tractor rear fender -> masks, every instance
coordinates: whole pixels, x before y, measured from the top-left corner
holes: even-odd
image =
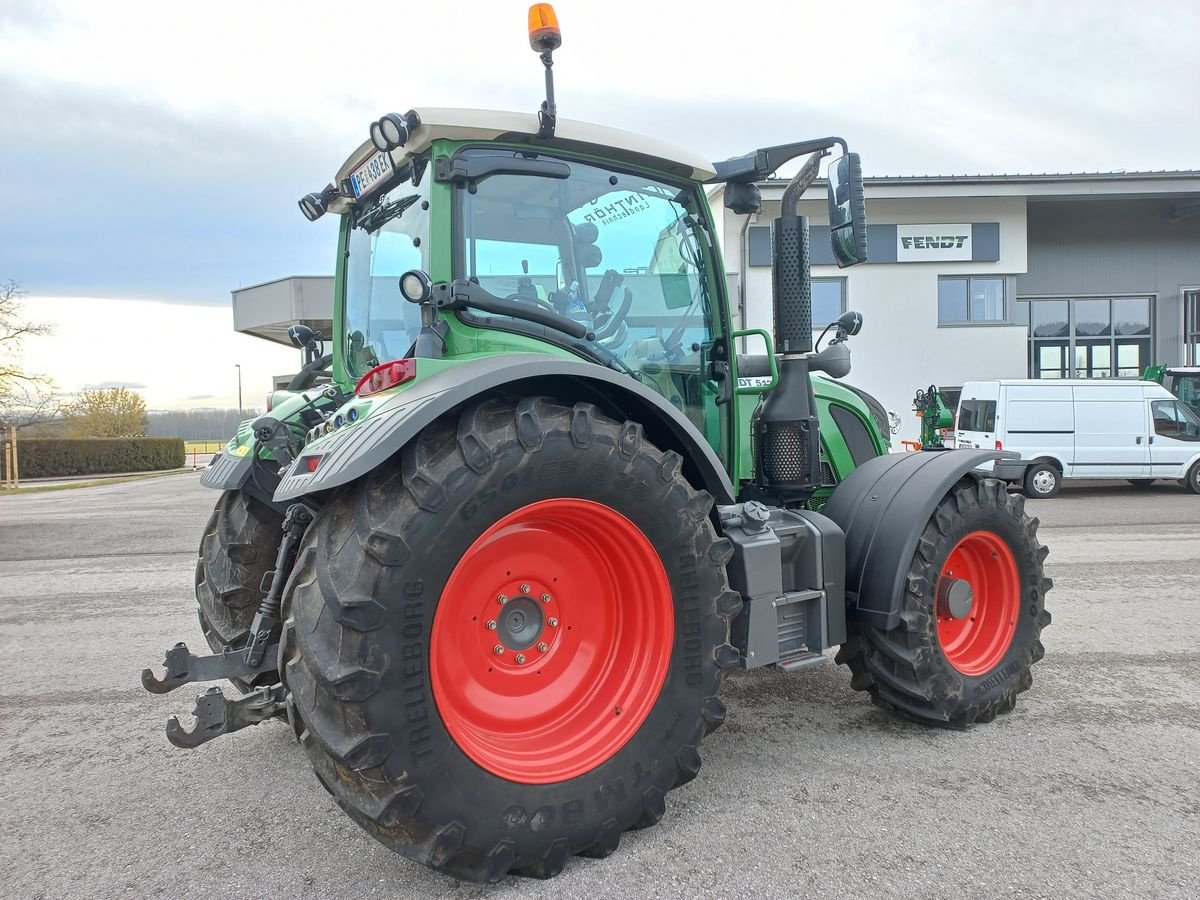
[[[987,461],[1016,457],[1012,452],[985,450],[941,450],[891,454],[873,458],[854,470],[835,490],[822,511],[845,531],[847,617],[886,631],[897,626],[909,564],[926,521],[953,485],[964,476],[988,477],[987,473],[971,471]]]
[[[568,403],[591,402],[613,418],[639,421],[648,439],[664,450],[674,450],[683,457],[683,473],[695,487],[707,490],[718,504],[733,503],[734,489],[721,461],[697,428],[659,394],[625,374],[591,363],[527,352],[468,360],[419,380],[387,399],[383,407],[353,426],[341,428],[308,445],[281,480],[273,498],[278,502],[334,488],[359,478],[390,459],[431,422],[474,399],[492,395],[553,397]],[[309,471],[311,457],[321,457],[314,472]]]

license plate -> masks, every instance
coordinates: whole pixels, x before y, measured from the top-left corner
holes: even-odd
[[[389,152],[378,151],[353,173],[349,180],[354,197],[358,199],[370,192],[394,173],[394,166]]]

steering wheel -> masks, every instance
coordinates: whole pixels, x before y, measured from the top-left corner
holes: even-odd
[[[332,354],[325,354],[302,367],[300,371],[291,379],[287,386],[288,391],[303,391],[313,386],[320,375],[328,373],[332,365],[333,358]]]
[[[605,341],[613,337],[621,327],[630,310],[633,299],[633,293],[629,288],[625,288],[622,301],[616,312],[608,312],[607,308],[596,315],[596,341]]]

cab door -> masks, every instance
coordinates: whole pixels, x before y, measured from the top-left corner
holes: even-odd
[[[1189,407],[1177,400],[1148,400],[1152,427],[1152,432],[1149,437],[1151,474],[1157,478],[1180,478],[1184,476],[1188,464],[1200,450],[1200,419]]]

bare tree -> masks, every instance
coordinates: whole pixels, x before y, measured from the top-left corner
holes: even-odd
[[[26,337],[48,335],[51,330],[48,325],[29,321],[23,314],[22,301],[25,294],[18,282],[11,279],[0,284],[0,422],[10,427],[25,428],[44,423],[56,417],[58,405],[53,393],[53,384],[46,376],[26,371],[21,363],[21,350],[23,341]]]

